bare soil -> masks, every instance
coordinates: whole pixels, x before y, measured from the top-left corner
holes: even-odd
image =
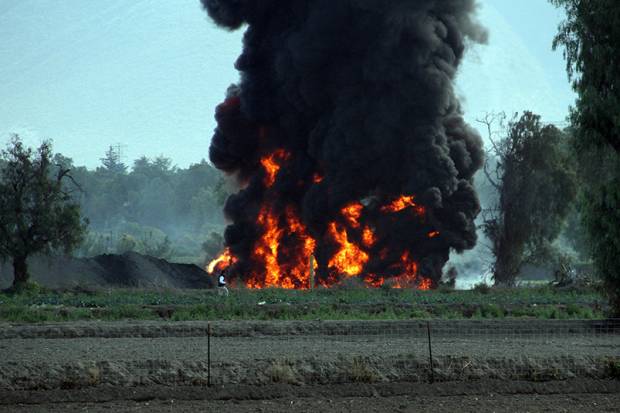
[[[451,413],[456,412],[492,412],[496,413],[533,412],[564,412],[568,413],[599,412],[617,412],[620,404],[620,395],[580,394],[567,394],[563,395],[497,395],[428,397],[416,398],[405,396],[382,398],[344,398],[336,397],[328,399],[287,399],[247,401],[195,401],[159,400],[148,402],[136,402],[128,401],[97,403],[81,403],[29,405],[10,406],[4,411],[0,405],[0,411],[21,413],[58,412],[141,412],[148,413],[216,411],[222,413],[269,412],[277,413],[284,412],[309,413],[324,412],[349,412],[353,413],[364,412],[426,412],[430,413],[441,412]]]
[[[620,383],[616,381],[576,380],[560,382],[530,383],[481,380],[473,383],[458,382],[429,384],[419,383],[394,383],[379,385],[352,384],[329,386],[296,386],[276,385],[257,387],[250,386],[200,387],[169,387],[155,386],[132,389],[108,387],[93,389],[0,393],[0,412],[99,412],[120,411],[143,412],[193,412],[197,411],[240,412],[453,412],[539,412],[616,412],[620,403]]]
[[[0,325],[0,408],[12,411],[89,410],[169,411],[174,402],[174,411],[195,411],[199,409],[217,409],[223,411],[359,411],[474,411],[540,411],[590,411],[596,402],[598,412],[619,405],[620,381],[609,379],[617,376],[620,359],[620,333],[603,322],[485,321],[437,321],[431,323],[432,369],[430,363],[427,323],[418,321],[202,322],[173,323],[161,322],[77,323],[43,325]]]

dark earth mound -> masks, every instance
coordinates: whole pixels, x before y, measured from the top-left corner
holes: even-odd
[[[208,288],[212,287],[212,280],[205,271],[195,264],[185,264],[171,263],[164,260],[131,252],[122,255],[106,254],[88,258],[58,257],[34,257],[28,260],[31,279],[45,287],[52,288],[66,288],[85,287],[89,288],[106,287],[131,288],[182,288],[187,289]],[[0,264],[0,288],[6,288],[11,285],[13,277],[12,265],[8,262]]]

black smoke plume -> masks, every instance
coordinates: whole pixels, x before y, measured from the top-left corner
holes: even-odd
[[[230,271],[243,279],[265,272],[264,263],[256,258],[255,249],[264,230],[259,218],[266,205],[283,228],[291,211],[298,216],[315,242],[318,280],[337,280],[341,275],[328,265],[339,246],[329,234],[330,222],[345,230],[350,241],[362,246],[362,228],[370,228],[377,239],[370,246],[362,247],[369,257],[358,276],[378,279],[403,273],[402,258],[406,252],[417,264],[418,273],[436,285],[452,248],[460,253],[476,244],[475,218],[479,212],[479,202],[471,180],[484,161],[480,136],[465,122],[452,85],[467,44],[485,41],[486,33],[475,21],[475,0],[202,0],[203,6],[218,25],[231,30],[246,27],[243,52],[235,64],[241,75],[240,83],[229,88],[226,100],[215,111],[218,125],[211,143],[210,158],[216,167],[239,178],[242,190],[228,199],[224,211],[232,223],[225,232],[226,244],[238,259]],[[287,262],[298,250],[304,236],[284,229],[276,259],[286,273]],[[281,167],[273,184],[269,187],[262,159],[282,148],[288,155],[277,159]],[[403,195],[413,195],[415,204],[425,208],[423,215],[410,208],[387,214],[383,208]],[[358,227],[351,226],[340,210],[353,203],[363,204]],[[304,287],[298,280],[293,280],[294,287]]]

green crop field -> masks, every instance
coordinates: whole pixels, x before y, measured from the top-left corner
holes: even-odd
[[[229,297],[220,297],[212,290],[160,290],[49,291],[36,288],[20,294],[0,294],[0,321],[27,323],[82,320],[167,319],[174,321],[187,320],[226,320],[241,319],[256,320],[351,319],[480,318],[524,317],[570,319],[586,319],[605,317],[606,305],[604,298],[594,290],[564,290],[547,287],[530,288],[424,291],[397,289],[338,288],[301,291],[274,289],[255,290],[232,289]]]

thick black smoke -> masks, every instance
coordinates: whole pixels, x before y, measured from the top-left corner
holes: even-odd
[[[227,99],[216,111],[217,127],[210,149],[210,159],[219,168],[239,177],[244,189],[229,199],[224,210],[233,223],[226,231],[226,243],[239,258],[238,273],[247,273],[252,265],[251,251],[260,232],[256,220],[262,204],[269,202],[273,210],[284,217],[286,207],[292,204],[311,234],[318,241],[316,253],[320,277],[328,277],[327,261],[336,247],[325,240],[329,222],[337,221],[346,227],[340,208],[360,200],[365,206],[360,222],[376,231],[377,241],[368,251],[371,258],[363,272],[388,276],[405,250],[418,261],[420,273],[437,283],[451,248],[460,252],[476,244],[475,218],[480,210],[471,179],[483,162],[482,142],[478,134],[464,122],[452,85],[467,43],[485,41],[485,32],[474,20],[475,0],[201,0],[215,23],[227,29],[246,27],[243,53],[235,64],[241,75],[240,84],[229,88]],[[265,173],[259,159],[281,148],[291,154],[279,173],[271,193],[264,188]],[[406,210],[391,214],[381,213],[381,207],[402,195],[414,195],[416,202],[427,209],[423,218]],[[313,182],[315,173],[323,177],[321,183]],[[351,229],[349,239],[360,239]],[[438,231],[440,236],[428,237],[431,231]]]

